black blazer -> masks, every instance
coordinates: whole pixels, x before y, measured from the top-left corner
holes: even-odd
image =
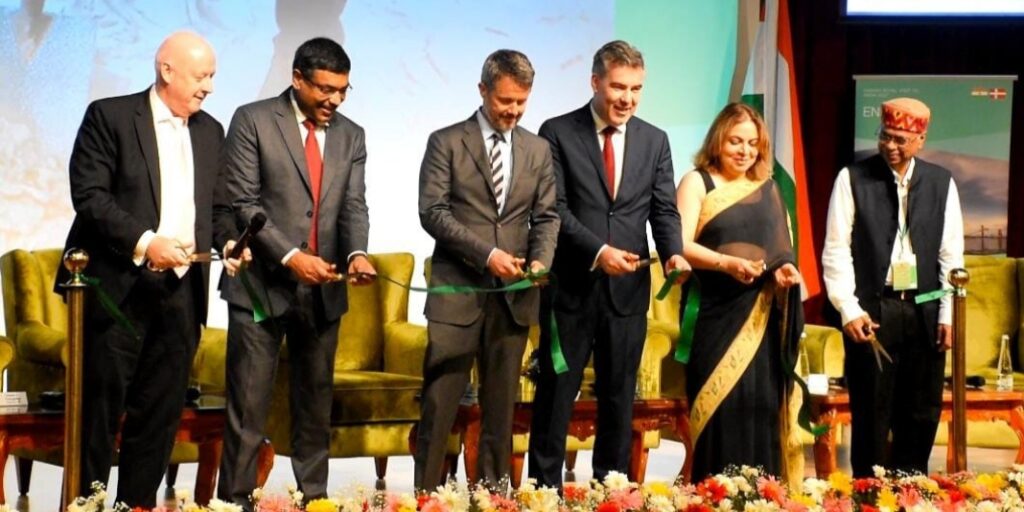
[[[77,135],[69,165],[71,196],[76,215],[66,241],[65,249],[80,248],[88,252],[90,261],[85,273],[99,279],[104,290],[117,304],[123,301],[144,269],[132,261],[134,249],[145,230],[157,230],[159,223],[160,176],[155,128],[147,90],[132,95],[96,100],[89,105]],[[214,235],[213,216],[214,197],[223,163],[222,147],[224,134],[221,124],[202,110],[188,120],[194,163],[194,186],[196,252],[205,253],[211,250]],[[192,266],[201,273],[202,284],[196,307],[198,317],[205,324],[207,305],[207,285],[209,278],[209,263]],[[57,273],[55,292],[62,293],[59,285],[71,278],[63,266]],[[219,238],[231,237],[231,226],[223,226],[217,230]],[[88,308],[95,314],[99,308]]]
[[[609,279],[598,269],[590,270],[600,247],[604,244],[638,254],[643,258],[650,254],[646,226],[650,223],[656,248],[663,263],[673,254],[682,254],[681,223],[675,201],[674,177],[668,138],[663,131],[636,117],[632,117],[626,125],[623,166],[619,189],[614,202],[608,194],[603,160],[590,103],[577,110],[546,121],[538,131],[551,145],[557,188],[557,205],[561,226],[552,270],[559,281],[554,307],[565,310],[577,310],[598,284],[608,282],[613,309],[620,314],[639,314],[647,311],[651,286],[649,274],[643,271]]]

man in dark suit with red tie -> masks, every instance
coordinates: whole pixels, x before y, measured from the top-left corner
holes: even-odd
[[[624,41],[613,41],[600,48],[594,56],[591,83],[595,95],[584,107],[544,122],[538,133],[550,142],[555,171],[561,227],[552,270],[558,285],[545,291],[541,314],[540,373],[536,393],[529,449],[529,474],[540,485],[561,486],[569,420],[587,361],[593,353],[598,419],[593,459],[594,478],[602,479],[611,471],[626,473],[629,468],[632,409],[638,368],[645,339],[651,282],[647,270],[638,271],[640,259],[650,256],[646,226],[650,223],[655,245],[666,272],[690,269],[682,255],[681,224],[675,202],[673,170],[667,134],[634,116],[645,77],[642,53]],[[554,313],[568,370],[557,374],[553,365],[550,323],[547,319]]]
[[[346,283],[338,279],[341,271],[350,275],[349,284],[368,284],[375,272],[366,255],[369,224],[365,198],[364,169],[366,154],[363,129],[337,111],[349,89],[350,59],[341,46],[328,38],[314,38],[302,44],[295,53],[291,86],[278,96],[239,107],[232,120],[226,142],[226,184],[238,228],[246,225],[258,214],[264,215],[267,223],[251,240],[253,262],[246,273],[254,290],[261,294],[268,319],[260,321],[254,318],[255,307],[239,277],[222,280],[222,295],[229,304],[227,371],[227,421],[217,496],[247,507],[256,482],[257,456],[267,418],[278,353],[286,336],[291,367],[290,395],[293,470],[298,486],[308,500],[326,496],[334,367],[340,318],[347,309]]]
[[[122,310],[128,324],[116,322],[93,295],[86,301],[83,391],[82,459],[80,489],[88,494],[92,481],[107,482],[113,459],[115,437],[122,419],[117,500],[133,507],[152,508],[169,459],[184,402],[191,362],[206,315],[209,264],[190,265],[190,256],[226,244],[232,227],[213,228],[214,192],[222,165],[223,128],[199,107],[211,90],[216,61],[211,46],[195,33],[181,32],[168,36],[157,52],[155,86],[133,95],[97,100],[89,106],[78,133],[70,161],[70,185],[76,215],[65,248],[84,248],[91,258],[87,272]],[[62,267],[56,283],[67,282],[69,275]]]

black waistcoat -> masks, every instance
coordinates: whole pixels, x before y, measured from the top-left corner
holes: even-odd
[[[876,322],[880,317],[879,304],[891,258],[893,247],[898,235],[898,203],[897,188],[892,171],[880,154],[848,166],[855,211],[851,244],[856,287],[855,293],[861,306]],[[941,287],[938,257],[944,225],[945,209],[951,176],[948,170],[918,158],[909,184],[907,214],[910,242],[916,257],[918,294],[932,291]],[[917,306],[918,318],[929,340],[936,339],[939,301],[931,301]]]

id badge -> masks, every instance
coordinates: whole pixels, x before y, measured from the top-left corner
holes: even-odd
[[[917,270],[915,261],[901,260],[892,264],[893,278],[893,289],[899,291],[917,289]]]

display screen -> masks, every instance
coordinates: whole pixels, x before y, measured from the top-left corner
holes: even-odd
[[[1010,17],[1024,17],[1024,0],[930,0],[926,1],[918,0],[845,0],[845,15],[849,17],[975,17],[989,18]]]

